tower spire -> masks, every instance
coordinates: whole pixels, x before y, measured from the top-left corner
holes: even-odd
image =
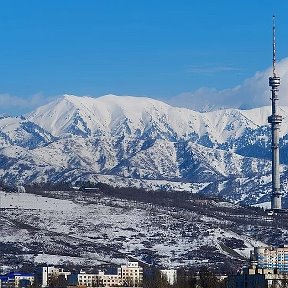
[[[280,182],[279,165],[280,161],[279,160],[279,133],[280,125],[282,121],[282,116],[277,114],[278,107],[278,103],[277,105],[279,99],[277,94],[279,90],[278,88],[280,84],[280,77],[276,76],[276,50],[275,21],[275,17],[273,14],[273,57],[272,70],[273,76],[269,78],[269,85],[271,88],[271,101],[272,115],[268,117],[268,121],[271,125],[272,139],[272,143],[271,147],[272,153],[272,183],[271,206],[271,210],[277,210],[282,209],[281,198]]]
[[[275,29],[276,31],[275,26],[275,15],[273,15],[273,29],[272,27],[273,31],[273,61],[272,65],[273,69],[273,77],[276,77],[276,67],[275,69],[276,63],[276,36]]]

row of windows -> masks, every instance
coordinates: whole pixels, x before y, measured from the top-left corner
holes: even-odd
[[[262,262],[258,263],[258,266],[263,266],[267,265],[266,266],[268,265],[272,266],[276,266],[280,265],[283,266],[287,266],[288,268],[288,263],[282,262],[277,261],[279,262],[274,262],[268,261],[270,262]]]
[[[99,281],[98,284],[109,284],[116,285],[120,283],[120,281],[112,280],[102,280],[104,281]],[[78,282],[80,286],[81,285],[87,285],[89,286],[93,284],[96,285],[94,284],[98,282],[94,281],[87,281],[83,280],[85,281],[80,281]]]
[[[108,275],[101,276],[97,275],[92,275],[94,276],[86,276],[88,277],[84,276],[79,276],[79,279],[85,278],[86,279],[91,279],[95,278],[93,279],[104,277]],[[118,275],[112,276],[111,275],[107,277],[114,278],[118,278]]]
[[[109,282],[109,281],[112,282],[118,281],[122,279],[98,279],[98,281]],[[96,279],[92,279],[92,281],[89,279],[79,279],[78,282],[81,283],[92,282],[93,280],[95,281]],[[133,279],[137,281],[138,279],[138,277],[136,277]]]
[[[282,267],[268,266],[264,266],[260,268],[267,269],[271,269],[269,270],[277,268],[278,269],[281,271],[288,271],[288,268],[286,267]]]
[[[283,256],[287,256],[288,255],[286,252],[285,254],[279,253],[272,253],[274,254],[270,253],[272,254],[261,254],[257,256],[260,257],[271,257],[280,256],[278,255]]]
[[[283,258],[287,259],[288,257],[288,255],[270,255],[268,256],[258,256],[258,259],[263,259],[278,258]]]

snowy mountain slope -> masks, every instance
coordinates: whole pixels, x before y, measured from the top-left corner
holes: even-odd
[[[26,173],[30,173],[30,176],[37,174],[36,180],[41,182],[41,178],[46,178],[45,175],[53,177],[52,173],[57,174],[63,174],[73,171],[78,177],[83,176],[88,172],[92,173],[116,175],[141,179],[156,179],[196,181],[197,182],[208,182],[226,178],[231,176],[248,177],[260,172],[265,174],[269,172],[269,165],[268,161],[254,158],[245,157],[229,152],[222,150],[217,150],[210,148],[206,148],[201,145],[190,142],[175,143],[164,140],[155,140],[153,146],[143,149],[143,140],[139,145],[135,145],[132,152],[127,151],[119,157],[115,152],[114,143],[107,141],[100,141],[96,147],[95,142],[88,138],[74,137],[60,139],[49,144],[44,147],[26,150],[16,146],[7,147],[2,149],[2,156],[9,160],[6,165],[2,164],[0,168],[0,175],[4,176],[8,169],[17,173],[16,177],[23,182],[27,182]],[[17,161],[8,155],[17,154]],[[62,179],[69,181],[69,179]]]
[[[54,137],[48,132],[36,124],[27,120],[23,117],[2,117],[0,120],[0,139],[1,147],[6,147],[11,145],[15,145],[27,148],[33,148],[44,145],[54,140]]]
[[[0,252],[1,264],[23,261],[74,261],[81,264],[92,265],[110,262],[121,263],[128,254],[140,259],[173,267],[185,265],[198,266],[207,263],[220,267],[227,266],[227,261],[236,267],[244,261],[241,255],[247,257],[247,252],[255,245],[278,245],[284,242],[288,235],[287,219],[276,215],[269,217],[260,210],[254,210],[218,200],[215,195],[235,203],[254,205],[267,205],[271,194],[270,130],[266,120],[271,111],[269,107],[246,110],[232,109],[202,113],[173,107],[161,102],[147,98],[107,96],[97,98],[66,96],[39,108],[25,117],[8,117],[0,119],[0,176],[3,182],[16,186],[36,182],[64,182],[75,183],[86,181],[106,183],[114,187],[132,187],[130,193],[100,190],[85,192],[80,191],[44,192],[40,195],[0,192]],[[288,155],[285,151],[288,147],[288,107],[281,107],[281,115],[285,118],[281,127],[281,179],[284,206],[288,207]],[[213,196],[213,200],[200,198],[196,193]],[[133,188],[150,189],[149,193]],[[33,193],[41,193],[33,188]],[[152,192],[161,189],[165,191]]]
[[[218,193],[234,201],[258,203],[265,196],[259,189],[260,185],[269,195],[270,171],[270,130],[266,120],[270,112],[269,107],[246,110],[228,109],[204,113],[173,107],[157,100],[141,97],[107,95],[99,98],[81,97],[65,95],[57,100],[39,108],[24,117],[0,119],[0,141],[1,145],[0,156],[0,175],[4,182],[11,183],[16,185],[35,181],[40,182],[46,181],[59,182],[64,181],[73,182],[88,179],[95,182],[101,179],[115,185],[126,185],[149,187],[154,189],[178,182],[177,189],[181,190],[187,187],[186,182],[203,187],[197,192]],[[288,107],[281,107],[281,114],[284,118],[281,128],[280,149],[283,174],[283,189],[286,182],[286,164],[288,164],[288,155],[285,151],[288,146]],[[261,185],[257,182],[260,177],[264,181]],[[155,180],[167,181],[158,185]]]
[[[268,145],[270,138],[269,126],[266,119],[271,113],[269,107],[246,110],[228,109],[205,113],[201,113],[181,108],[176,108],[159,101],[147,98],[109,95],[98,98],[81,97],[66,95],[64,97],[39,108],[34,112],[27,115],[28,119],[43,127],[53,135],[62,137],[72,135],[87,137],[102,135],[106,137],[123,138],[122,141],[128,141],[132,138],[141,139],[166,139],[170,141],[191,140],[206,147],[213,147],[228,150],[232,150],[241,155],[269,159],[270,153]],[[283,151],[287,144],[288,122],[288,107],[281,107],[281,114],[284,120],[281,126],[280,135]],[[282,152],[282,163],[288,163],[286,153]]]
[[[276,245],[288,236],[287,221],[281,221],[276,216],[268,218],[261,210],[246,209],[240,206],[214,200],[204,199],[191,195],[178,201],[172,201],[174,206],[170,206],[172,194],[167,195],[167,201],[154,196],[138,201],[125,199],[125,191],[107,194],[101,188],[96,192],[67,191],[43,192],[38,195],[26,193],[8,193],[0,192],[1,204],[0,247],[7,249],[0,249],[1,263],[5,264],[6,259],[9,264],[20,259],[28,261],[36,261],[40,258],[45,262],[50,263],[51,255],[63,261],[67,260],[86,265],[100,264],[108,262],[121,263],[129,255],[145,261],[171,267],[188,266],[200,267],[205,263],[209,263],[214,268],[224,268],[229,264],[234,268],[242,264],[245,260],[241,255],[247,258],[254,245]],[[41,192],[34,190],[35,194]]]
[[[70,95],[66,95],[57,100],[39,108],[26,116],[29,120],[36,123],[48,131],[55,136],[73,133],[78,133],[75,131],[81,131],[80,135],[84,135],[89,136],[93,134],[104,133],[114,136],[120,136],[124,134],[141,136],[148,135],[150,131],[157,131],[172,138],[173,136],[186,139],[195,132],[200,138],[208,134],[216,143],[222,143],[231,137],[238,138],[244,132],[245,128],[255,129],[261,126],[267,125],[267,118],[271,114],[270,107],[266,107],[247,110],[228,109],[204,113],[197,112],[183,108],[177,108],[153,99],[141,97],[107,95],[98,98],[80,97]],[[288,131],[288,122],[284,121],[281,127],[281,136],[286,135]],[[288,107],[281,107],[281,114],[285,120],[288,115]]]

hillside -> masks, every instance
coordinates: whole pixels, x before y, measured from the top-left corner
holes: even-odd
[[[268,216],[260,209],[243,207],[227,203],[220,199],[211,199],[184,192],[136,191],[132,189],[116,189],[100,183],[94,190],[86,191],[44,191],[40,192],[39,187],[30,188],[32,193],[12,193],[0,192],[1,202],[1,241],[0,252],[2,266],[26,262],[39,263],[46,262],[51,264],[72,263],[86,266],[107,263],[122,263],[126,257],[132,257],[153,264],[172,267],[186,266],[199,267],[204,264],[223,271],[231,269],[237,269],[246,262],[250,251],[254,245],[279,245],[287,239],[288,229],[286,216]]]

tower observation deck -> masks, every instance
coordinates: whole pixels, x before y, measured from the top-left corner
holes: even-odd
[[[271,125],[272,139],[271,151],[272,149],[272,183],[271,206],[271,210],[278,210],[282,209],[281,198],[280,182],[279,165],[279,133],[280,125],[282,121],[282,116],[278,115],[278,107],[277,103],[279,99],[278,94],[279,89],[278,88],[280,84],[280,77],[276,76],[276,72],[275,68],[276,64],[276,48],[275,25],[275,16],[273,16],[273,61],[272,66],[273,72],[273,76],[269,77],[269,85],[271,88],[271,94],[272,114],[268,117],[268,121]]]

